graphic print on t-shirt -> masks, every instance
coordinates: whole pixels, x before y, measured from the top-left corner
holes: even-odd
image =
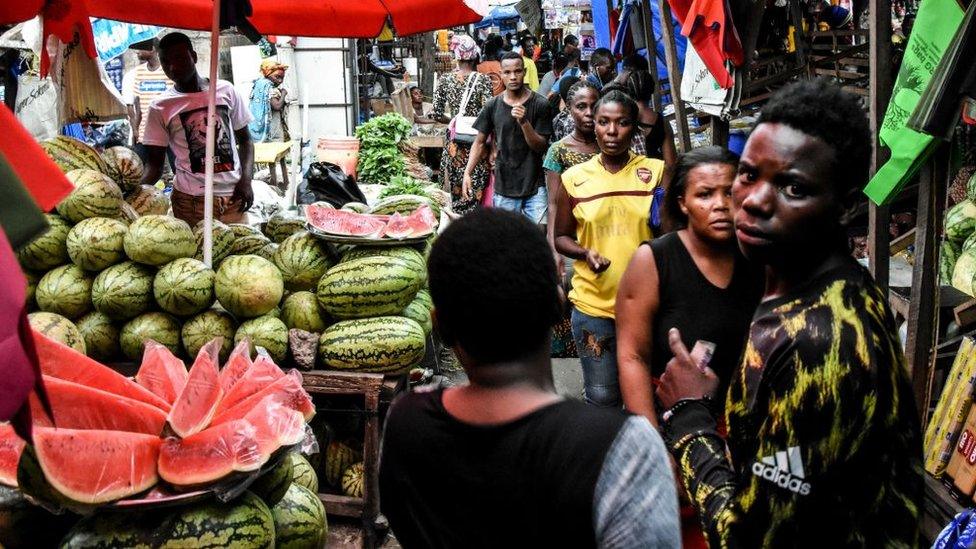
[[[188,146],[190,166],[193,173],[205,173],[206,138],[207,126],[207,107],[200,108],[184,111],[179,114]],[[234,153],[231,141],[229,111],[228,106],[218,104],[215,128],[214,173],[226,172],[234,169],[235,163]]]

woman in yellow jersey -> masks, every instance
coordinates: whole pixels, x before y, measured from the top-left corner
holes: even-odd
[[[612,91],[599,100],[595,108],[595,131],[601,154],[568,170],[562,176],[562,184],[556,191],[555,245],[558,252],[575,260],[571,292],[573,333],[582,364],[586,401],[599,406],[619,407],[621,403],[616,356],[615,303],[618,284],[633,254],[642,242],[652,237],[648,222],[655,188],[660,185],[664,169],[663,161],[633,154],[629,149],[637,128],[638,106],[630,97],[620,91]]]

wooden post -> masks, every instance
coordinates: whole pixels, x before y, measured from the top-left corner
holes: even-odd
[[[653,32],[653,15],[651,9],[650,0],[642,0],[640,4],[640,11],[643,29],[643,35],[648,56],[649,72],[653,75],[655,84],[653,102],[653,109],[660,113],[661,105],[661,95],[662,91],[657,68],[656,45],[656,38]]]
[[[924,417],[927,406],[930,356],[937,336],[937,315],[939,307],[938,261],[940,228],[944,214],[946,194],[944,190],[948,182],[949,148],[943,144],[922,168],[918,193],[918,214],[915,244],[915,252],[907,329],[908,333],[906,353],[920,418]]]
[[[711,116],[710,125],[712,136],[712,145],[723,147],[727,147],[729,142],[729,123],[718,116]]]
[[[874,141],[871,175],[873,175],[890,158],[890,151],[880,145],[879,133],[892,92],[893,83],[891,59],[891,0],[870,0],[869,5],[870,19],[870,55],[869,100],[871,129]],[[878,285],[887,292],[889,281],[890,256],[888,252],[890,237],[889,231],[890,211],[887,206],[878,206],[871,201],[869,209],[868,247],[870,269]]]
[[[691,150],[690,138],[685,107],[680,95],[681,77],[674,36],[675,37],[671,11],[667,0],[659,0],[662,31],[662,40],[665,46],[665,54],[668,71],[670,92],[674,108],[676,123],[676,135],[678,139],[678,152],[683,153]]]

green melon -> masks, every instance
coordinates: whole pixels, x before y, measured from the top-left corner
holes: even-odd
[[[224,308],[239,318],[251,318],[263,315],[275,308],[280,301],[283,293],[283,281],[280,273],[273,263],[263,258],[253,255],[231,256],[223,261],[217,271],[215,279],[215,292],[218,300]]]
[[[83,168],[104,173],[108,170],[104,160],[95,149],[83,141],[67,136],[58,136],[41,142],[41,146],[45,152],[58,166],[63,172],[67,173],[73,170]]]
[[[364,214],[369,212],[370,208],[368,205],[360,202],[349,202],[345,204],[339,209],[346,211],[349,211],[357,213],[362,213]]]
[[[127,261],[108,268],[100,273],[95,279],[92,287],[91,298],[95,309],[107,315],[114,320],[122,320],[132,318],[147,311],[153,305],[153,282],[156,271],[150,267],[131,261]]]
[[[149,312],[138,316],[126,323],[121,329],[120,338],[121,349],[124,356],[132,360],[138,360],[142,357],[144,342],[148,340],[152,340],[167,347],[175,355],[180,355],[180,335],[181,327],[179,321],[174,317],[168,314],[159,312]]]
[[[958,242],[964,242],[976,229],[976,203],[967,199],[955,205],[947,211],[945,219],[945,234],[948,239]]]
[[[120,330],[106,314],[94,310],[77,320],[76,325],[85,342],[86,354],[96,360],[102,362],[111,361],[119,355],[120,349],[119,342]]]
[[[408,246],[383,247],[357,246],[342,256],[342,262],[350,261],[367,257],[394,257],[408,262],[421,276],[426,282],[426,261],[424,257],[420,252],[413,248]]]
[[[325,460],[326,464],[325,471],[326,482],[331,486],[341,488],[342,475],[349,466],[361,459],[360,454],[355,450],[346,444],[339,442],[331,442],[325,450]]]
[[[231,249],[231,255],[258,255],[271,241],[262,235],[258,234],[248,234],[250,235],[237,236]]]
[[[41,311],[56,313],[71,319],[77,318],[88,312],[91,308],[93,277],[88,273],[76,265],[66,265],[51,270],[39,280],[35,293],[35,299]]]
[[[249,337],[252,344],[251,349],[253,353],[255,346],[264,347],[276,363],[282,364],[287,356],[288,348],[288,329],[282,321],[276,318],[268,316],[261,316],[244,322],[239,326],[234,338],[234,344],[238,343],[245,337]]]
[[[230,255],[236,238],[232,230],[226,225],[214,219],[212,229],[212,264],[217,265],[225,258]],[[203,261],[203,221],[200,221],[193,229],[197,248],[194,258]]]
[[[71,226],[65,219],[58,215],[52,214],[45,214],[49,227],[46,232],[36,238],[20,250],[17,255],[19,262],[24,268],[39,271],[45,271],[69,262],[69,259],[66,242]]]
[[[69,231],[66,242],[68,254],[72,262],[83,269],[90,271],[100,271],[125,259],[123,241],[128,229],[126,224],[120,220],[100,217],[95,217],[82,220]]]
[[[142,185],[134,189],[131,194],[126,197],[126,201],[140,216],[151,215],[166,215],[170,209],[170,199],[163,191],[153,186],[147,185]]]
[[[32,503],[18,490],[0,485],[0,545],[6,549],[18,549],[56,547],[59,542],[77,520],[76,516],[69,513],[55,515]]]
[[[281,308],[281,318],[289,329],[298,329],[319,334],[325,330],[328,325],[327,316],[322,310],[314,293],[306,291],[300,291],[292,294],[285,299]]]
[[[426,303],[421,299],[415,298],[399,315],[413,320],[419,324],[427,335],[431,333],[433,326],[431,314],[431,310],[427,308]]]
[[[273,262],[276,253],[279,246],[277,243],[269,242],[263,246],[254,254]]]
[[[293,481],[293,462],[286,454],[275,467],[263,474],[249,486],[249,490],[259,497],[270,507],[276,505],[284,496]]]
[[[277,212],[270,218],[265,226],[264,234],[275,243],[281,243],[290,236],[305,229],[306,222],[304,218],[300,216],[297,210],[287,210]]]
[[[337,319],[363,318],[397,314],[405,308],[412,301],[424,282],[424,271],[412,262],[398,258],[377,256],[379,257],[364,257],[342,262],[328,270],[318,283],[317,296],[324,310]]]
[[[201,261],[191,258],[179,258],[160,268],[155,277],[153,287],[153,294],[158,305],[165,311],[178,316],[191,316],[208,309],[214,302],[214,272]]]
[[[177,218],[161,215],[151,215],[141,217],[130,226],[124,240],[125,253],[134,261],[145,264],[156,266],[164,265],[178,258],[193,257],[196,251],[196,240],[191,229],[187,223]]]
[[[225,311],[214,309],[209,309],[189,319],[184,323],[181,334],[181,340],[188,356],[196,357],[200,349],[207,343],[217,337],[223,338],[220,351],[220,361],[224,362],[232,351],[234,337],[237,327],[233,317]]]
[[[124,146],[114,146],[106,149],[101,155],[106,165],[105,174],[110,176],[123,190],[131,190],[139,185],[144,169],[143,162],[136,152]]]
[[[324,506],[316,494],[297,484],[292,484],[288,489],[282,499],[271,509],[274,519],[276,535],[275,549],[317,549],[324,546],[327,535],[328,529]]]
[[[28,312],[34,311],[37,307],[35,297],[36,287],[43,275],[43,273],[38,273],[28,270],[23,270],[24,275],[27,282],[26,295],[26,304]]]
[[[393,195],[382,199],[371,208],[369,213],[380,215],[390,215],[397,213],[404,215],[409,215],[423,205],[429,206],[434,214],[435,219],[439,220],[440,216],[440,204],[435,200],[426,196],[412,195]]]
[[[293,482],[307,489],[313,493],[318,493],[319,485],[318,478],[313,467],[307,458],[299,453],[293,452],[287,456],[292,465]]]
[[[426,348],[426,336],[422,327],[414,321],[404,317],[394,316],[380,317],[339,322],[326,329],[319,341],[319,358],[325,368],[363,372],[384,373],[401,373],[416,365],[424,356]]]
[[[344,471],[341,482],[342,490],[345,495],[351,497],[362,498],[364,494],[364,463],[361,461],[351,465]]]
[[[235,238],[239,238],[249,236],[264,236],[259,227],[241,223],[234,223],[228,225],[228,226],[234,234]]]
[[[300,231],[286,238],[278,247],[273,256],[273,261],[280,271],[286,288],[292,291],[310,290],[315,288],[319,280],[333,263],[330,257],[327,245],[316,237],[305,231]]]
[[[424,304],[429,311],[433,311],[433,304],[431,296],[428,289],[422,288],[415,297],[415,301],[418,301]]]
[[[84,338],[74,323],[62,316],[54,313],[44,312],[35,312],[28,315],[28,319],[30,324],[33,329],[45,335],[51,339],[57,341],[82,353],[86,353],[86,348]]]
[[[66,175],[67,179],[73,183],[76,189],[57,205],[57,212],[67,220],[76,223],[86,218],[97,217],[117,218],[121,215],[122,193],[118,186],[113,182],[111,178],[99,172],[86,169],[71,170]]]
[[[967,198],[971,201],[976,201],[976,171],[970,178],[967,183],[966,190]]]

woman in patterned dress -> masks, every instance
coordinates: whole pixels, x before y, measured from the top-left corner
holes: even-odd
[[[431,117],[443,123],[449,123],[452,116],[477,116],[486,102],[492,97],[491,82],[489,77],[476,71],[480,54],[480,50],[471,37],[466,35],[460,35],[452,43],[452,52],[458,63],[458,68],[440,78],[434,96],[434,106]],[[477,164],[472,177],[472,185],[473,197],[469,200],[463,199],[461,192],[464,172],[467,165],[470,152],[470,144],[461,144],[448,140],[443,153],[441,164],[442,177],[449,187],[452,197],[452,209],[459,214],[467,213],[481,203],[483,193],[488,184],[489,172],[487,161],[483,160]],[[459,113],[465,92],[470,88],[471,92],[464,113]]]

